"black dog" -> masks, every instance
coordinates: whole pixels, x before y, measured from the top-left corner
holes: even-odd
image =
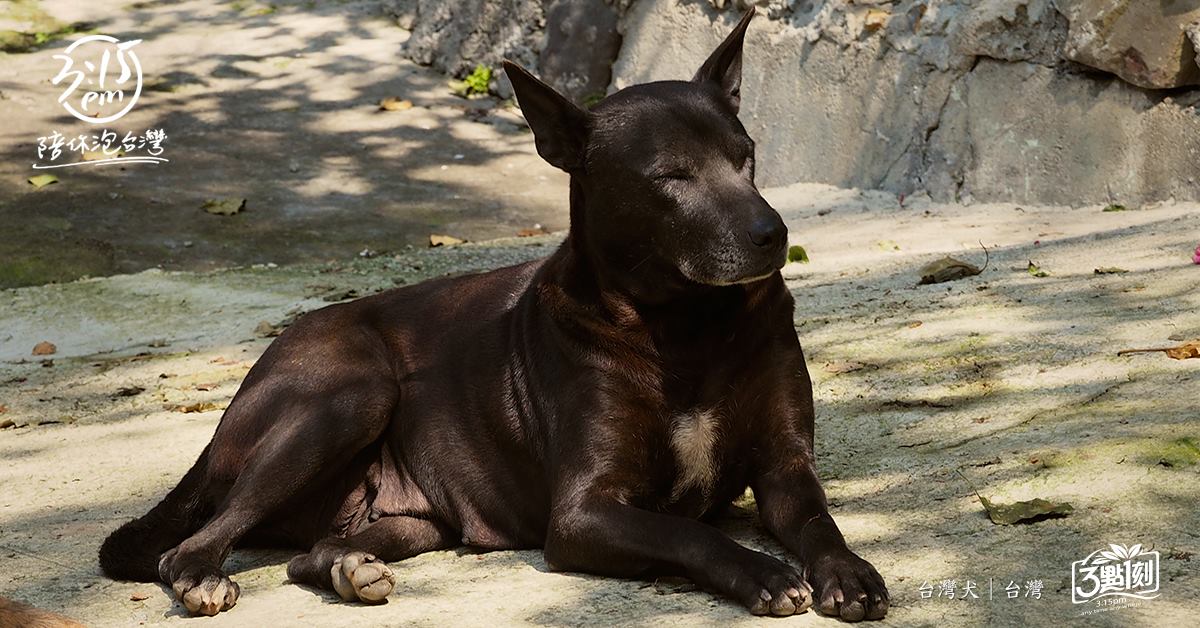
[[[785,259],[787,227],[754,186],[754,145],[737,119],[743,41],[749,13],[689,82],[665,81],[622,89],[585,113],[516,65],[505,65],[542,157],[570,174],[570,236],[548,259],[477,275],[428,282],[309,313],[279,337],[250,371],[195,466],[156,508],[110,535],[100,551],[101,566],[113,578],[166,582],[192,613],[211,615],[234,606],[240,590],[220,569],[234,544],[274,544],[310,549],[287,565],[290,579],[335,591],[346,601],[380,602],[393,590],[394,574],[384,563],[459,544],[489,550],[543,547],[549,568],[625,577],[674,572],[738,601],[757,614],[791,615],[816,603],[822,612],[849,620],[882,618],[889,607],[886,587],[874,568],[849,550],[831,516],[814,470],[812,389],[793,324],[793,301],[778,271]],[[778,559],[743,547],[702,521],[718,513],[751,486],[765,525],[804,565],[803,573]]]

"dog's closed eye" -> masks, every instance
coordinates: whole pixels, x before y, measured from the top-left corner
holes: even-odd
[[[672,181],[688,181],[693,179],[693,175],[689,172],[685,170],[676,169],[654,176],[655,180],[667,182]]]

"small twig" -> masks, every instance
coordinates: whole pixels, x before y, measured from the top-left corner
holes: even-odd
[[[1121,350],[1117,352],[1118,357],[1130,354],[1160,352],[1165,352],[1178,348],[1176,347],[1168,347],[1166,348],[1133,349]]]
[[[956,467],[955,471],[964,481],[980,501],[981,504],[983,504],[984,500],[978,491],[975,487],[970,481],[962,472],[960,467]]]

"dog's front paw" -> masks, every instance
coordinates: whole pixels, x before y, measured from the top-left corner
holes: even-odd
[[[235,605],[240,594],[240,587],[217,568],[195,568],[186,570],[170,584],[178,599],[192,615],[212,616],[229,609]]]
[[[812,604],[812,589],[805,581],[798,570],[771,556],[757,552],[749,552],[750,555],[729,585],[732,594],[748,608],[753,615],[764,615],[787,616],[805,612]]]
[[[350,602],[362,602],[370,604],[382,603],[395,587],[395,576],[388,566],[374,556],[360,551],[351,551],[337,558],[331,568],[331,573],[334,589],[343,600]]]
[[[849,550],[843,550],[821,556],[805,569],[805,577],[815,591],[817,609],[824,615],[839,617],[845,621],[878,620],[885,616],[889,607],[889,595],[884,581],[872,565]]]
[[[180,558],[177,547],[165,553],[160,557],[159,570],[161,581],[170,585],[177,598],[192,615],[212,616],[229,609],[235,605],[240,595],[240,586],[230,579],[216,566],[202,560],[185,560]]]

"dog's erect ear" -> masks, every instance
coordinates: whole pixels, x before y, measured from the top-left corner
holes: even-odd
[[[540,156],[553,166],[568,172],[579,171],[583,165],[587,131],[587,113],[514,62],[504,60],[504,69],[512,85],[523,115],[535,135],[535,146]]]
[[[742,67],[742,54],[744,38],[750,21],[755,13],[755,8],[751,6],[734,29],[713,52],[693,78],[693,82],[714,82],[719,86],[736,113],[740,106],[740,94]]]

